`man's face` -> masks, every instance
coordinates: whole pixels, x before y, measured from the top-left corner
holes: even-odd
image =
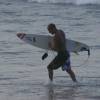
[[[49,27],[48,28],[49,33],[54,34],[53,31],[53,29]]]

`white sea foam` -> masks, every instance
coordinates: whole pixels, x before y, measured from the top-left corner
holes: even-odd
[[[80,5],[89,4],[100,4],[100,0],[28,0],[29,2],[33,2],[46,3],[66,3],[67,4],[68,3]]]

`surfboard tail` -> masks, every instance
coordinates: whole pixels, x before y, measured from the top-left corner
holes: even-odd
[[[88,52],[88,56],[90,56],[90,49],[87,45],[87,47],[82,47],[80,51],[87,51]]]

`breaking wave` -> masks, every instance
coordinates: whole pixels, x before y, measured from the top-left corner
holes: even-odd
[[[28,2],[32,2],[45,3],[60,3],[73,4],[80,5],[84,5],[87,4],[85,5],[90,4],[100,4],[100,0],[28,0]]]

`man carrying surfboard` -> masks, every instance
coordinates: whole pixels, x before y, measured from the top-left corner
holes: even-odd
[[[55,25],[56,24],[50,23],[52,24],[49,24],[47,28],[49,32],[49,33],[53,35],[53,39],[51,41],[50,39],[49,46],[52,50],[53,50],[57,51],[57,55],[51,62],[47,67],[48,71],[49,78],[52,82],[53,80],[53,70],[55,70],[61,67],[62,65],[62,69],[65,70],[67,71],[65,72],[69,72],[68,73],[74,82],[77,82],[75,75],[71,68],[70,63],[70,55],[68,51],[67,51],[65,39],[65,35],[63,31],[62,30],[58,30]]]

